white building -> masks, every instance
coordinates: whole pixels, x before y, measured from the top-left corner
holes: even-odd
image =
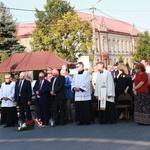
[[[136,42],[139,32],[135,27],[134,24],[130,24],[126,22],[111,19],[106,17],[100,16],[94,16],[94,24],[95,32],[94,37],[95,41],[93,53],[95,57],[94,56],[94,61],[95,63],[99,61],[104,61],[106,66],[109,64],[113,65],[114,63],[118,61],[120,56],[123,56],[124,60],[124,64],[128,62],[131,67],[133,62],[131,54],[135,51],[134,47],[135,47]],[[18,31],[17,35],[20,39],[20,43],[25,46],[26,46],[26,51],[31,51],[30,41],[31,39],[30,35],[36,26],[35,23],[31,23],[27,24],[20,24],[18,27]],[[79,17],[90,22],[91,22],[92,18],[91,14],[84,13],[80,12],[78,12]]]

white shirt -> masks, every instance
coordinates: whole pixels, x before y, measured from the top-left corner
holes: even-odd
[[[9,84],[2,83],[0,91],[0,98],[2,102],[1,107],[15,107],[16,105],[15,104],[15,100],[14,102],[15,98],[15,82],[12,82]],[[10,99],[6,101],[2,99],[4,97],[8,97]]]
[[[55,77],[53,81],[52,87],[52,91],[54,91],[54,87],[57,77]]]
[[[72,87],[72,91],[74,87],[83,89],[84,91],[85,92],[79,91],[80,92],[75,92],[75,101],[86,101],[91,100],[91,86],[90,75],[88,71],[84,71],[83,74],[80,74],[76,73],[73,78],[72,80],[71,87],[72,85],[71,89]]]

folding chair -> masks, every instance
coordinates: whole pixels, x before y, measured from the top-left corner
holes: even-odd
[[[122,94],[118,97],[117,101],[117,105],[115,106],[117,119],[118,121],[118,110],[121,110],[125,112],[125,116],[127,117],[125,117],[127,121],[127,123],[130,118],[130,111],[132,111],[132,99],[131,95],[127,94]]]

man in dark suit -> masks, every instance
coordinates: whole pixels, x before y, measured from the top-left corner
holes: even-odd
[[[37,110],[38,120],[39,118],[42,122],[44,127],[45,126],[48,125],[49,119],[50,102],[49,83],[50,85],[49,80],[48,82],[45,78],[45,74],[44,72],[40,72],[39,75],[39,80],[37,80],[34,87],[33,86],[33,90],[36,95]]]
[[[32,119],[31,114],[30,108],[31,102],[32,91],[31,86],[31,82],[25,79],[26,78],[26,74],[25,72],[21,72],[19,78],[20,79],[16,82],[15,89],[15,99],[16,105],[19,105],[19,109],[20,115],[22,122],[26,122],[26,120],[30,120]],[[26,116],[25,114],[26,111]]]
[[[113,78],[116,78],[119,73],[118,67],[118,63],[115,63],[113,69],[112,73],[111,71]]]
[[[50,89],[50,94],[52,95],[53,101],[54,117],[56,126],[59,122],[59,114],[60,116],[60,123],[61,125],[65,125],[66,121],[65,123],[65,93],[64,89],[65,81],[65,77],[60,75],[59,76],[59,71],[57,69],[53,69],[53,71],[52,72],[54,77],[51,80],[50,86],[49,91]]]

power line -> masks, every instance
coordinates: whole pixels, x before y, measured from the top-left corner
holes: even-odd
[[[97,10],[101,13],[115,20],[120,21],[115,18],[103,12],[96,8],[96,10]]]
[[[0,7],[1,8],[3,8],[11,10],[21,11],[25,11],[28,12],[26,11],[30,12],[34,12],[37,10],[27,9],[18,8],[4,7]],[[126,10],[112,10],[104,9],[102,10],[113,11],[120,11],[124,12],[122,11],[129,12],[129,11],[132,12],[150,12],[149,10],[141,11],[132,11],[128,10],[130,11]],[[123,21],[117,19],[113,17],[106,13],[105,13],[102,11],[96,8],[96,10],[97,10],[101,13],[115,20],[123,22]],[[91,8],[87,8],[83,9],[79,9],[74,11],[82,11],[87,10],[91,10]],[[143,28],[141,27],[137,27],[136,25],[136,28],[147,30],[150,30],[150,29]],[[46,11],[38,10],[42,12],[48,12]]]
[[[141,14],[141,12],[145,13],[146,12],[150,12],[150,10],[117,10],[105,9],[100,9],[106,11],[110,11],[123,12],[130,12],[128,13],[132,12],[135,13],[140,12]]]
[[[74,11],[79,11],[90,10],[90,8],[84,8],[86,9],[80,9]]]
[[[117,19],[111,16],[106,13],[104,13],[104,12],[99,10],[99,9],[96,8],[96,10],[97,10],[101,13],[117,21],[118,21],[128,24],[128,23]],[[140,27],[134,26],[137,28],[146,30],[150,30],[150,29]]]
[[[12,10],[22,11],[26,11],[35,12],[35,10],[25,9],[14,8],[6,7],[0,7],[1,8]]]
[[[24,11],[35,12],[37,10],[27,9],[18,8],[4,7],[0,7],[1,8],[10,9],[11,10]],[[90,8],[84,8],[86,9],[80,9],[74,11],[79,11],[90,10]],[[42,12],[48,12],[43,10],[42,10],[38,10]]]
[[[106,11],[111,11],[124,12],[136,12],[134,13],[141,12],[139,13],[143,12],[145,13],[146,12],[150,12],[150,10],[119,10],[105,9],[100,9]],[[35,10],[31,9],[15,8],[7,7],[0,7],[0,8],[4,8],[12,10],[24,11],[28,11],[35,12]],[[79,11],[90,10],[90,8],[83,8],[85,9],[80,9],[74,11]],[[46,12],[47,11],[41,10],[38,11]]]

